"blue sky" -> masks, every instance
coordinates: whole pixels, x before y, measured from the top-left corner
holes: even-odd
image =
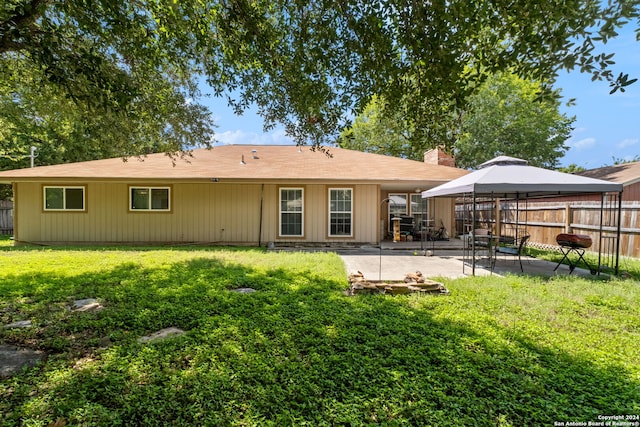
[[[569,116],[576,116],[573,133],[567,144],[570,148],[560,162],[565,166],[573,163],[590,169],[613,163],[614,158],[628,160],[640,155],[640,80],[628,87],[623,94],[619,91],[611,95],[608,83],[601,81],[591,81],[591,76],[577,71],[562,73],[555,86],[561,89],[565,99],[576,98],[576,105],[570,107],[562,106],[561,111]],[[600,49],[602,51],[615,54],[613,59],[616,63],[612,69],[617,76],[620,72],[628,73],[630,78],[640,78],[640,42],[636,41],[634,32],[630,29]]]
[[[573,133],[566,143],[569,148],[565,155],[560,161],[562,166],[574,164],[590,169],[612,164],[615,158],[629,160],[640,155],[640,80],[628,87],[624,93],[618,92],[610,96],[609,83],[602,81],[591,81],[591,76],[577,71],[562,73],[555,87],[560,88],[565,101],[576,97],[575,105],[568,107],[563,104],[560,111],[570,116],[576,116]],[[263,122],[254,110],[248,110],[241,116],[236,116],[223,99],[203,99],[204,104],[209,106],[218,125],[216,139],[222,144],[255,144],[264,145],[293,144],[292,140],[286,136],[282,128],[277,128],[267,133],[263,132]],[[617,62],[612,69],[615,75],[621,72],[628,73],[631,78],[640,78],[640,42],[635,41],[635,33],[630,29],[598,50],[616,54],[613,59]]]

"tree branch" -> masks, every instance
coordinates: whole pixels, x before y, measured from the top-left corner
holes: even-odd
[[[23,50],[29,47],[24,41],[25,35],[34,35],[37,31],[36,20],[41,17],[46,5],[52,0],[31,0],[21,7],[17,6],[9,12],[7,17],[0,21],[0,54],[13,51]]]

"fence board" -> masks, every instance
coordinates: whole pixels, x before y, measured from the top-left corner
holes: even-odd
[[[602,221],[603,227],[603,250],[608,251],[611,244],[611,236],[615,237],[617,218],[617,207],[604,206],[602,218],[600,202],[553,202],[521,202],[518,207],[519,215],[518,222],[515,217],[515,206],[501,205],[499,222],[501,235],[512,235],[516,223],[521,227],[525,224],[530,237],[531,244],[543,247],[558,247],[555,237],[560,233],[588,234],[593,236],[595,242],[591,249],[598,252],[599,246],[598,235]],[[623,202],[620,221],[621,226],[620,255],[640,258],[640,202]],[[489,204],[485,203],[476,209],[477,216],[476,227],[485,227],[495,230],[495,220],[496,212],[495,203]],[[463,219],[471,217],[468,210],[464,212],[465,206],[458,205],[456,209],[456,230],[459,234],[463,233]]]
[[[13,234],[13,202],[5,200],[0,200],[0,234]]]

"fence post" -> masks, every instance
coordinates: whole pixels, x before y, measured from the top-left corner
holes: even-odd
[[[571,224],[571,217],[572,215],[571,206],[569,202],[567,202],[565,208],[565,233],[570,234],[572,233]]]

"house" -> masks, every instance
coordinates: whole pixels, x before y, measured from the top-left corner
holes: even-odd
[[[389,214],[412,216],[417,223],[427,218],[442,221],[451,231],[454,221],[454,199],[437,200],[428,205],[421,197],[420,192],[468,173],[458,168],[438,164],[440,156],[426,155],[427,163],[337,148],[329,148],[329,154],[302,146],[268,146],[230,145],[195,150],[187,159],[172,159],[164,154],[154,154],[141,158],[118,158],[15,170],[0,172],[0,183],[12,183],[14,193],[14,240],[18,243],[59,244],[118,244],[200,243],[245,245],[284,244],[358,245],[379,243],[389,232]]]
[[[627,163],[602,167],[577,173],[583,176],[615,182],[623,185],[622,202],[640,202],[640,162]]]

